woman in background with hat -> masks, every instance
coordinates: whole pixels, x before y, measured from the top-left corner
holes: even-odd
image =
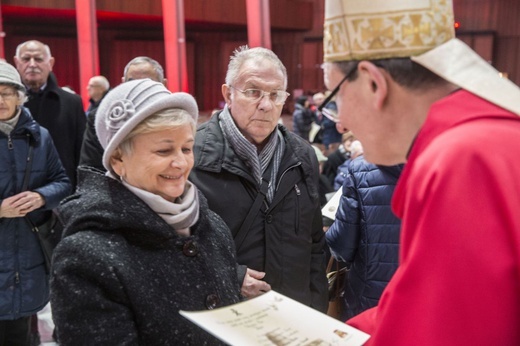
[[[16,69],[4,61],[0,61],[0,234],[0,345],[29,345],[30,316],[42,309],[49,300],[48,272],[37,234],[33,230],[32,225],[41,225],[51,218],[51,209],[58,206],[59,202],[71,192],[71,185],[62,165],[48,131],[35,122],[27,109],[22,106],[26,99],[24,86]]]
[[[205,198],[187,178],[194,164],[193,148],[198,108],[192,96],[184,93],[171,93],[160,83],[147,79],[127,82],[113,89],[103,100],[98,110],[96,121],[96,132],[104,149],[103,164],[108,171],[106,175],[91,168],[79,167],[79,190],[59,207],[59,216],[65,227],[64,237],[54,252],[51,301],[60,345],[193,345],[220,344],[218,340],[181,316],[177,311],[211,309],[238,302],[240,298],[240,288],[236,274],[237,266],[233,241],[230,231],[220,217],[209,210]]]

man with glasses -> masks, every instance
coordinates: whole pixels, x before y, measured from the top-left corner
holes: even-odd
[[[310,144],[278,124],[284,103],[289,95],[286,91],[287,85],[287,73],[283,64],[273,52],[262,47],[250,48],[243,46],[236,50],[231,58],[222,91],[226,104],[223,110],[216,114],[198,129],[194,151],[195,165],[190,178],[208,199],[210,208],[222,217],[232,231],[235,241],[239,266],[239,280],[242,284],[242,295],[247,298],[257,296],[271,288],[296,300],[321,311],[327,311],[327,284],[325,274],[325,255],[318,187],[319,171],[316,155]]]
[[[363,144],[365,159],[376,164],[389,165],[407,162],[393,196],[392,209],[402,221],[399,267],[383,293],[378,306],[346,322],[372,335],[366,345],[520,345],[520,165],[517,152],[520,147],[520,89],[508,80],[500,78],[499,73],[466,45],[454,37],[452,0],[409,1],[405,0],[385,1],[325,0],[324,75],[326,85],[336,97],[340,120]]]

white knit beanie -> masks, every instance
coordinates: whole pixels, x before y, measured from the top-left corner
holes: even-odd
[[[195,99],[190,95],[184,92],[172,93],[161,83],[155,82],[149,79],[140,79],[126,82],[112,89],[103,99],[97,111],[96,116],[95,128],[99,140],[102,146],[105,150],[103,157],[103,164],[106,169],[110,171],[110,157],[120,144],[135,127],[148,117],[166,109],[182,109],[188,112],[196,122],[198,117],[198,108]]]
[[[15,67],[4,61],[0,60],[0,84],[12,86],[21,91],[25,91],[26,90],[25,86],[21,83],[21,79],[19,74]]]

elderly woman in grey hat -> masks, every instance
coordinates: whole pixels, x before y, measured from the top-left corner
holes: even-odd
[[[146,79],[127,82],[113,89],[103,100],[98,110],[96,122],[96,132],[105,151],[103,159],[107,174],[85,167],[79,167],[79,186],[76,194],[67,199],[59,208],[59,217],[65,227],[64,236],[54,253],[51,286],[51,302],[60,345],[193,345],[219,344],[218,340],[181,316],[177,311],[211,309],[238,302],[240,295],[233,239],[227,226],[216,214],[209,210],[205,198],[187,178],[194,164],[193,148],[198,108],[193,97],[185,93],[171,93],[160,83]]]
[[[71,192],[71,185],[62,165],[48,131],[35,122],[27,109],[22,106],[26,99],[24,86],[16,69],[4,61],[0,61],[0,243],[0,345],[29,345],[29,326],[30,316],[42,309],[47,304],[49,297],[48,270],[45,255],[40,245],[38,235],[32,230],[50,221],[53,209]]]

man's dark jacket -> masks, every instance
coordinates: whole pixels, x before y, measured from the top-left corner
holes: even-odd
[[[58,86],[54,73],[50,73],[45,89],[38,95],[33,95],[29,92],[29,100],[24,104],[30,111],[34,119],[42,126],[48,129],[59,155],[66,172],[73,186],[76,187],[76,171],[79,161],[81,146],[86,123],[86,117],[83,108],[81,98],[76,95],[63,90]]]
[[[301,138],[291,133],[283,126],[279,124],[286,146],[281,162],[276,184],[276,191],[271,205],[266,209],[265,201],[253,223],[242,246],[237,249],[238,263],[252,269],[267,272],[264,280],[270,284],[273,289],[302,303],[322,311],[327,310],[327,285],[325,269],[324,234],[322,228],[321,213],[318,192],[318,163],[312,147]],[[235,237],[258,193],[259,184],[253,177],[248,167],[240,160],[224,138],[218,120],[218,115],[214,115],[209,121],[201,125],[197,132],[194,151],[195,165],[189,178],[208,198],[209,207],[224,219]],[[239,274],[239,281],[242,282],[245,270],[244,266]]]
[[[102,99],[97,102],[92,104],[93,106],[88,113],[87,120],[87,125],[84,134],[83,141],[81,149],[79,165],[83,165],[90,166],[103,171],[106,171],[102,163],[102,158],[104,150],[100,143],[95,130],[95,122],[97,111],[101,102],[108,92],[104,94]]]

